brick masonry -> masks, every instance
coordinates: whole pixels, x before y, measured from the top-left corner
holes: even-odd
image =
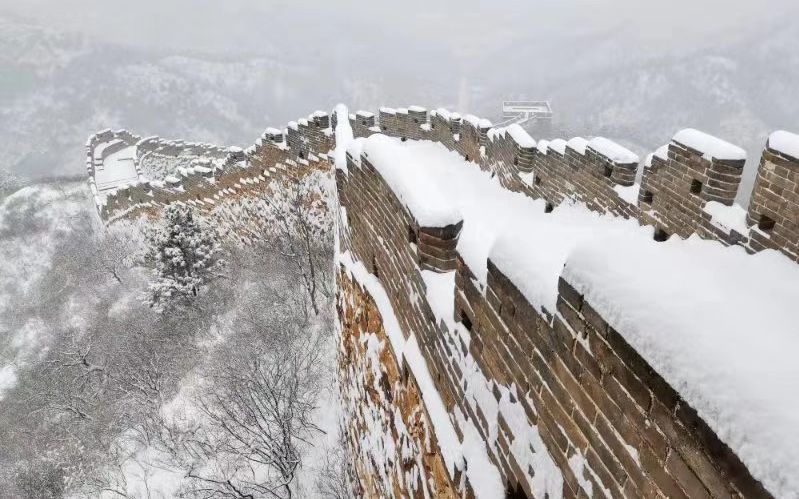
[[[350,446],[350,455],[354,456],[352,471],[353,496],[374,498],[395,497],[433,497],[446,499],[458,497],[457,490],[447,470],[436,441],[417,383],[409,369],[398,364],[383,325],[383,319],[372,297],[343,271],[338,274],[339,290],[337,308],[342,324],[338,354],[339,382],[345,417],[341,422],[341,431]],[[372,341],[378,345],[377,351],[369,352],[368,346]],[[379,453],[380,459],[373,458]],[[388,441],[394,445],[384,445]]]
[[[465,424],[473,424],[486,442],[490,459],[500,472],[509,497],[534,497],[532,483],[539,470],[523,464],[513,445],[520,438],[500,413],[493,421],[475,398],[466,396],[474,377],[465,375],[463,367],[475,362],[493,394],[524,410],[529,428],[535,428],[564,479],[559,493],[566,497],[602,496],[601,490],[614,497],[771,497],[738,458],[679,395],[565,279],[560,280],[556,310],[536,310],[509,279],[489,261],[487,288],[480,289],[456,249],[459,226],[420,227],[367,158],[348,158],[348,172],[336,170],[339,201],[345,215],[340,231],[342,251],[348,251],[378,278],[385,289],[404,334],[415,334],[428,368],[457,433],[463,434]],[[426,121],[403,110],[381,110],[379,123],[353,115],[350,120],[356,135],[376,133],[436,140],[476,162],[478,167],[496,174],[504,187],[557,203],[569,198],[582,200],[591,208],[645,221],[660,206],[667,212],[651,220],[659,229],[686,236],[695,231],[708,238],[731,237],[727,232],[712,233],[701,208],[709,200],[731,204],[742,164],[704,160],[699,153],[673,142],[668,148],[668,159],[656,157],[644,175],[643,189],[651,190],[646,215],[637,206],[620,199],[614,187],[632,185],[635,170],[631,165],[617,164],[593,149],[567,146],[563,153],[521,147],[506,133],[483,130],[469,121],[435,113]],[[795,189],[796,161],[766,150],[750,210],[750,224],[762,214],[775,221],[766,240],[785,253],[792,248],[773,236],[794,229],[784,204],[768,202],[776,186]],[[426,299],[421,269],[445,272],[455,268],[455,320],[468,331],[469,342],[437,321]],[[342,278],[338,300],[365,308],[374,303],[365,291]],[[429,483],[452,486],[459,495],[470,496],[469,483],[459,471],[446,480],[422,467]],[[352,389],[350,365],[346,361],[340,364],[345,393]],[[578,474],[570,463],[577,455],[587,463]],[[353,319],[339,308],[346,332]],[[356,447],[361,435],[350,435],[350,444]],[[380,460],[380,455],[359,456],[360,460]],[[666,203],[679,203],[681,208],[665,210]],[[365,489],[372,478],[357,478]],[[725,240],[729,244],[751,244],[747,241]],[[531,172],[539,181],[524,179]],[[691,190],[696,180],[703,188]]]
[[[617,164],[589,146],[577,148],[575,139],[567,143],[562,153],[556,148],[521,147],[505,129],[482,126],[480,121],[443,110],[427,112],[420,108],[398,109],[381,108],[378,121],[372,113],[361,111],[349,117],[356,138],[378,133],[402,138],[432,140],[440,143],[497,176],[503,187],[545,200],[553,207],[566,200],[581,201],[594,210],[636,219],[641,223],[655,227],[655,238],[664,239],[671,235],[687,237],[695,233],[704,238],[717,240],[727,245],[738,244],[753,252],[768,248],[778,250],[799,263],[799,160],[780,153],[767,146],[763,152],[747,216],[748,229],[746,235],[714,224],[704,207],[710,200],[731,206],[739,187],[744,161],[706,159],[700,152],[673,140],[667,146],[665,157],[653,155],[650,166],[644,168],[637,203],[630,203],[620,196],[617,189],[633,187],[638,164]]]
[[[751,232],[750,245],[755,251],[767,248],[780,250],[799,262],[799,158],[795,158],[779,152],[767,146],[762,156],[752,197],[748,212],[747,221],[753,228]]]
[[[256,143],[245,151],[202,144],[188,144],[181,141],[167,141],[157,138],[143,139],[126,131],[112,132],[107,130],[91,136],[86,145],[89,182],[101,217],[109,222],[118,218],[156,211],[170,203],[181,202],[203,209],[210,208],[222,197],[246,190],[252,185],[278,178],[284,179],[298,178],[309,170],[328,170],[330,166],[327,154],[334,146],[329,114],[317,111],[308,117],[289,124],[284,132],[269,128]],[[100,144],[119,144],[119,148],[137,145],[137,161],[145,154],[156,152],[163,155],[192,154],[219,161],[197,168],[186,168],[176,173],[177,177],[162,180],[147,179],[139,175],[139,180],[109,192],[105,197],[99,196],[94,181],[94,171],[107,153],[105,149],[98,155],[95,150]]]

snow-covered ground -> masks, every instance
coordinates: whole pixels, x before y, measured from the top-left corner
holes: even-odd
[[[545,215],[544,202],[502,189],[491,175],[438,143],[397,140],[377,134],[350,144],[352,154],[362,151],[420,223],[442,226],[462,218],[464,222],[457,249],[481,284],[485,285],[487,257],[510,278],[537,309],[555,312],[558,276],[564,275],[630,344],[672,385],[776,497],[799,496],[799,396],[794,388],[799,372],[793,353],[799,348],[793,308],[799,301],[799,267],[779,253],[771,250],[749,256],[743,249],[693,237],[685,240],[674,237],[662,244],[653,240],[653,227],[640,227],[636,221],[591,212],[579,204],[564,204]],[[741,156],[744,151],[724,144],[714,144],[713,157]],[[688,132],[685,140],[695,145],[704,138]],[[433,304],[452,300],[452,296],[434,298]]]

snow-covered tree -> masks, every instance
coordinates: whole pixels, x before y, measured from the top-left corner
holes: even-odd
[[[8,194],[18,189],[23,185],[20,179],[8,170],[0,169],[0,195]]]
[[[175,305],[185,304],[198,295],[203,287],[216,277],[224,262],[220,257],[221,249],[210,230],[197,219],[192,209],[184,205],[172,204],[166,208],[160,225],[148,235],[150,246],[148,258],[154,265],[154,280],[149,284],[148,297],[150,306],[160,311]]]
[[[293,272],[298,282],[302,284],[309,297],[308,304],[315,315],[320,315],[320,305],[332,296],[332,256],[333,227],[329,202],[334,185],[329,174],[317,172],[273,189],[265,196],[241,200],[218,207],[214,214],[221,218],[221,237],[228,237],[232,234],[244,244],[253,246],[263,255],[278,254],[283,257],[281,264],[289,267],[280,270]]]

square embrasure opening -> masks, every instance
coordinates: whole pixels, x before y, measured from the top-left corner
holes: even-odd
[[[775,225],[775,221],[771,218],[765,215],[761,214],[758,223],[758,229],[765,232],[771,231]]]

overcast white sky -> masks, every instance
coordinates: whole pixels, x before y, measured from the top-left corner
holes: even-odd
[[[586,34],[606,33],[609,37],[654,50],[682,50],[700,45],[707,46],[743,33],[766,29],[776,21],[799,15],[799,3],[794,0],[680,0],[658,1],[624,0],[553,0],[507,1],[464,0],[452,1],[406,0],[395,2],[354,1],[240,0],[211,1],[203,0],[0,0],[0,11],[44,25],[82,32],[102,40],[138,47],[153,47],[181,52],[191,50],[215,53],[257,53],[283,49],[287,43],[298,46],[308,42],[305,52],[330,53],[335,47],[352,43],[371,43],[379,47],[401,49],[404,45],[419,46],[428,43],[448,46],[454,57],[488,54],[499,48],[510,48],[514,44],[534,41],[542,44],[542,49],[562,43],[572,43],[579,47]]]

